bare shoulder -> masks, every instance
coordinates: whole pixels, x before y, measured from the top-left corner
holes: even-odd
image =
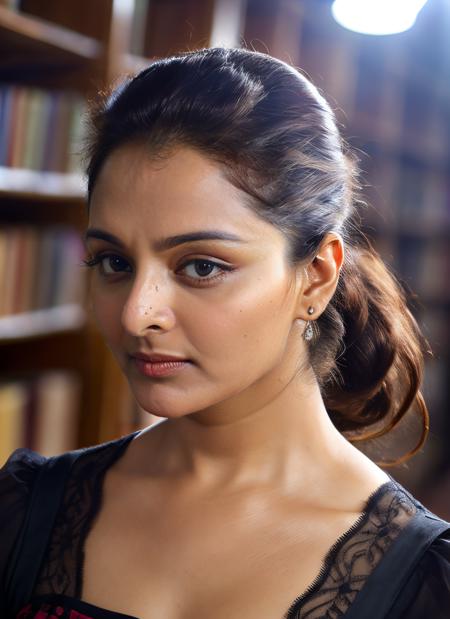
[[[329,491],[331,496],[335,497],[337,504],[341,504],[344,510],[348,509],[349,511],[361,509],[366,503],[368,498],[383,485],[391,481],[390,476],[376,464],[353,446],[349,456],[336,470],[333,482],[329,487]]]

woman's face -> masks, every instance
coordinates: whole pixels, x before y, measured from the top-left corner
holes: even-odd
[[[131,145],[118,148],[106,161],[100,173],[92,196],[86,244],[88,256],[99,259],[92,275],[91,288],[93,310],[101,332],[127,378],[138,402],[145,410],[162,417],[177,417],[200,411],[237,415],[240,406],[260,406],[274,397],[282,382],[292,376],[304,351],[296,317],[296,277],[285,261],[286,241],[280,231],[254,214],[244,203],[244,195],[226,180],[217,164],[193,149],[179,147],[164,161],[152,161],[141,146]],[[138,353],[157,353],[179,357],[191,361],[172,375],[157,377],[144,374],[132,356]],[[205,233],[229,235],[232,240],[208,239],[177,242],[177,236]]]

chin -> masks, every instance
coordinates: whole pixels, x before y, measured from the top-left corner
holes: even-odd
[[[160,386],[138,385],[131,379],[129,382],[131,390],[139,406],[149,413],[158,417],[171,418],[175,419],[187,415],[196,411],[196,407],[194,403],[190,404],[191,398],[185,394],[179,394],[163,392]]]

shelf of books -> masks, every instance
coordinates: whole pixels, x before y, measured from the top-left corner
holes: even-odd
[[[82,231],[85,220],[84,206],[85,186],[79,159],[87,97],[106,81],[105,54],[110,24],[113,17],[112,3],[101,0],[82,15],[83,3],[70,3],[3,0],[0,4],[0,204],[0,465],[16,447],[30,447],[47,456],[101,440],[102,418],[101,393],[106,390],[108,354],[94,330],[87,307],[85,274],[81,266],[83,256]],[[113,405],[111,414],[119,416]],[[117,392],[113,382],[111,391]]]
[[[78,420],[80,405],[80,380],[76,373],[61,370],[41,372],[33,377],[23,377],[13,380],[3,380],[0,384],[0,461],[3,463],[14,448],[26,446],[36,450],[43,455],[54,455],[77,447]]]
[[[85,269],[81,268],[83,255],[82,231],[86,223],[84,200],[86,189],[80,162],[87,100],[111,84],[150,65],[153,60],[180,50],[208,45],[214,0],[171,0],[167,2],[150,2],[146,0],[84,0],[64,2],[57,0],[0,0],[0,219],[0,465],[16,447],[31,447],[46,455],[103,441],[152,423],[157,419],[141,410],[130,394],[127,384],[101,337],[90,314]]]

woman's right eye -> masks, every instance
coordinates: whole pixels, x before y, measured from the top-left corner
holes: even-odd
[[[128,262],[120,256],[116,254],[100,254],[87,259],[83,260],[84,265],[90,267],[100,266],[100,271],[102,275],[110,275],[126,271],[131,271],[131,268]]]

